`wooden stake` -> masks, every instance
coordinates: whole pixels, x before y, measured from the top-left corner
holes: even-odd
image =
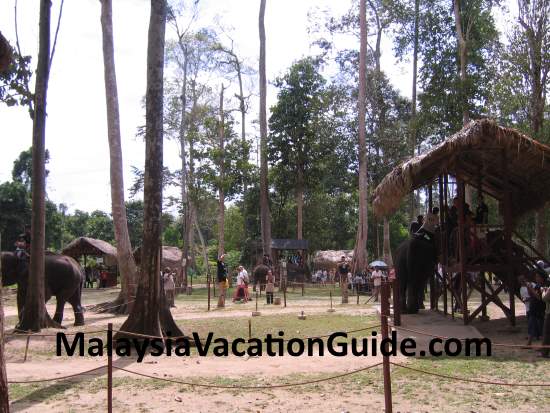
[[[383,282],[381,288],[381,319],[382,339],[387,341],[388,337],[388,319],[387,319],[389,312],[389,283]],[[384,385],[385,407],[385,413],[392,413],[391,379],[390,364],[389,356],[385,355],[383,357],[383,377]]]
[[[29,334],[27,337],[26,345],[25,349],[24,358],[23,362],[26,362],[27,358],[28,350],[31,336]]]
[[[248,329],[249,339],[251,339],[252,335],[252,322],[250,318],[248,321]]]
[[[107,409],[108,413],[112,413],[112,391],[113,381],[112,374],[113,370],[112,359],[112,349],[108,349],[107,382],[107,405],[108,403]],[[113,327],[112,323],[108,323],[108,333],[111,338],[112,336],[112,331]]]

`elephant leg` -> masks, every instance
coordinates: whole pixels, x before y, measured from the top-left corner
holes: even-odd
[[[418,313],[419,305],[419,296],[418,289],[423,287],[422,285],[418,285],[412,282],[408,286],[406,294],[407,301],[406,312],[410,314],[414,314]]]
[[[54,321],[60,324],[62,323],[64,310],[65,300],[60,296],[56,296],[57,303],[56,305],[56,309],[54,317]]]
[[[420,309],[424,309],[425,307],[424,305],[425,295],[426,281],[423,281],[418,289],[418,308]]]
[[[399,279],[399,302],[401,313],[406,313],[407,308],[406,307],[406,302],[407,298],[406,294],[407,288],[407,280],[403,278]]]
[[[68,301],[71,305],[73,309],[75,318],[74,325],[75,326],[81,326],[85,324],[84,319],[84,310],[82,306],[81,305],[81,298],[80,291],[77,291],[70,297]]]

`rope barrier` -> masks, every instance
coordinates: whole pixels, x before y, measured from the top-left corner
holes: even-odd
[[[187,336],[156,336],[137,333],[121,330],[112,330],[115,332],[143,338],[158,339],[165,339],[169,338],[175,340],[184,338],[191,339],[191,337]],[[341,333],[348,334],[358,332],[380,327],[380,324],[376,325],[370,326],[364,328],[346,331]],[[326,338],[331,336],[334,332],[329,334],[317,336],[309,336],[300,338],[296,337],[297,339],[306,340],[320,338]],[[283,341],[288,341],[291,339],[283,339]],[[234,340],[230,341],[233,342]]]
[[[62,333],[61,332],[49,334],[47,333],[30,333],[20,330],[13,331],[15,332],[5,334],[6,337],[28,337],[26,336],[35,337],[56,337],[58,333]],[[103,330],[85,331],[79,331],[63,333],[67,336],[77,335],[78,333],[93,334],[105,332],[108,330],[102,329]]]
[[[82,372],[69,375],[60,377],[49,378],[45,379],[40,379],[21,381],[12,381],[8,380],[8,384],[28,384],[44,382],[54,381],[67,379],[83,375],[87,375],[93,372],[108,367],[104,365],[105,366],[101,366],[88,370]]]
[[[514,348],[531,349],[543,349],[550,348],[550,345],[526,345],[507,343],[495,343],[491,342],[491,346],[506,347]],[[401,329],[401,330],[410,332],[435,338],[438,338],[446,340],[452,339],[465,340],[469,338],[461,338],[442,336],[434,335],[430,333],[398,326],[391,325],[392,328]],[[482,338],[490,340],[487,336]]]
[[[380,366],[382,362],[379,363],[344,373],[325,378],[318,379],[295,383],[289,383],[277,385],[253,386],[223,385],[219,385],[204,383],[195,383],[160,377],[156,377],[151,375],[134,371],[119,367],[113,366],[115,369],[143,377],[184,385],[200,387],[224,389],[245,390],[256,390],[269,389],[282,388],[314,384],[337,379],[348,376]]]
[[[458,381],[470,382],[479,384],[507,386],[518,387],[550,387],[550,383],[542,383],[538,384],[526,383],[513,383],[490,381],[486,381],[475,379],[464,378],[453,376],[451,376],[433,372],[430,372],[412,367],[392,362],[390,362],[391,365],[424,374],[446,379]]]

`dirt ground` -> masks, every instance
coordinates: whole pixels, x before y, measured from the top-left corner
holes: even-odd
[[[312,409],[324,412],[350,412],[383,411],[384,402],[382,370],[380,366],[353,375],[313,384],[272,389],[252,390],[214,389],[157,380],[114,370],[114,411],[207,412],[215,411],[238,412],[290,411]],[[155,377],[197,384],[202,383],[225,386],[259,386],[298,383],[326,378],[377,364],[382,361],[381,356],[344,357],[326,356],[238,357],[193,357],[146,357],[141,364],[133,358],[116,358],[113,365]],[[336,313],[327,313],[329,305],[326,295],[308,291],[305,298],[297,294],[290,296],[287,308],[266,305],[259,301],[260,317],[250,317],[256,303],[238,304],[228,303],[228,308],[207,312],[205,302],[200,296],[179,296],[173,314],[179,325],[202,326],[237,336],[244,331],[247,320],[252,319],[257,330],[266,332],[280,320],[298,337],[335,332],[335,320],[338,331],[352,330],[357,325],[366,326],[378,321],[377,309],[373,302],[365,303],[368,297],[361,297],[360,305],[350,296],[350,304],[344,306],[335,304]],[[465,412],[550,412],[550,390],[542,388],[515,388],[448,381],[392,367],[393,412],[430,412],[434,411]],[[10,384],[11,409],[15,412],[82,412],[106,411],[106,368],[84,376],[38,384]],[[513,382],[550,382],[550,362],[541,360],[532,349],[494,349],[493,357],[474,359],[413,359],[400,356],[392,357],[392,361],[428,371],[436,371],[455,376]],[[26,338],[9,336],[6,345],[8,379],[13,382],[64,376],[104,366],[107,357],[56,357],[54,337],[32,337],[27,360],[23,362]],[[525,324],[521,303],[517,303],[519,311],[518,326],[512,329],[497,308],[489,308],[490,322],[475,322],[472,331],[498,342],[522,344],[525,336]],[[77,331],[103,330],[110,321],[118,328],[126,318],[86,311],[86,326]],[[85,290],[83,301],[87,305],[114,299],[118,290]],[[8,330],[15,325],[17,313],[13,294],[8,294],[5,310]],[[74,331],[72,309],[66,308],[64,323],[68,332]],[[439,322],[456,332],[461,328],[460,319],[454,322],[449,318]],[[308,318],[299,325],[296,317],[303,311]],[[56,304],[53,300],[47,306],[52,314]],[[423,323],[415,319],[414,328],[421,328]]]

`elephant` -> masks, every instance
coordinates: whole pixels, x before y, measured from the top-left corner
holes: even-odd
[[[423,308],[423,301],[424,289],[429,278],[434,272],[434,268],[437,262],[438,250],[437,251],[438,239],[437,233],[431,241],[419,236],[414,236],[402,242],[395,252],[395,264],[396,276],[399,282],[400,308],[402,313],[414,314],[418,313],[419,308]]]
[[[252,274],[252,278],[251,282],[255,289],[257,285],[262,285],[266,283],[266,278],[267,274],[270,269],[271,268],[263,264],[259,264],[253,269]]]
[[[73,308],[75,319],[74,326],[84,325],[83,308],[81,304],[81,298],[82,288],[85,277],[80,265],[73,258],[59,254],[51,253],[47,252],[45,256],[45,299],[46,303],[52,296],[55,296],[57,302],[55,315],[53,319],[60,325],[62,321],[65,302],[69,302]],[[26,296],[29,263],[28,260],[19,258],[12,252],[1,252],[2,280],[2,284],[5,286],[17,284],[17,301],[19,317],[21,318]]]

